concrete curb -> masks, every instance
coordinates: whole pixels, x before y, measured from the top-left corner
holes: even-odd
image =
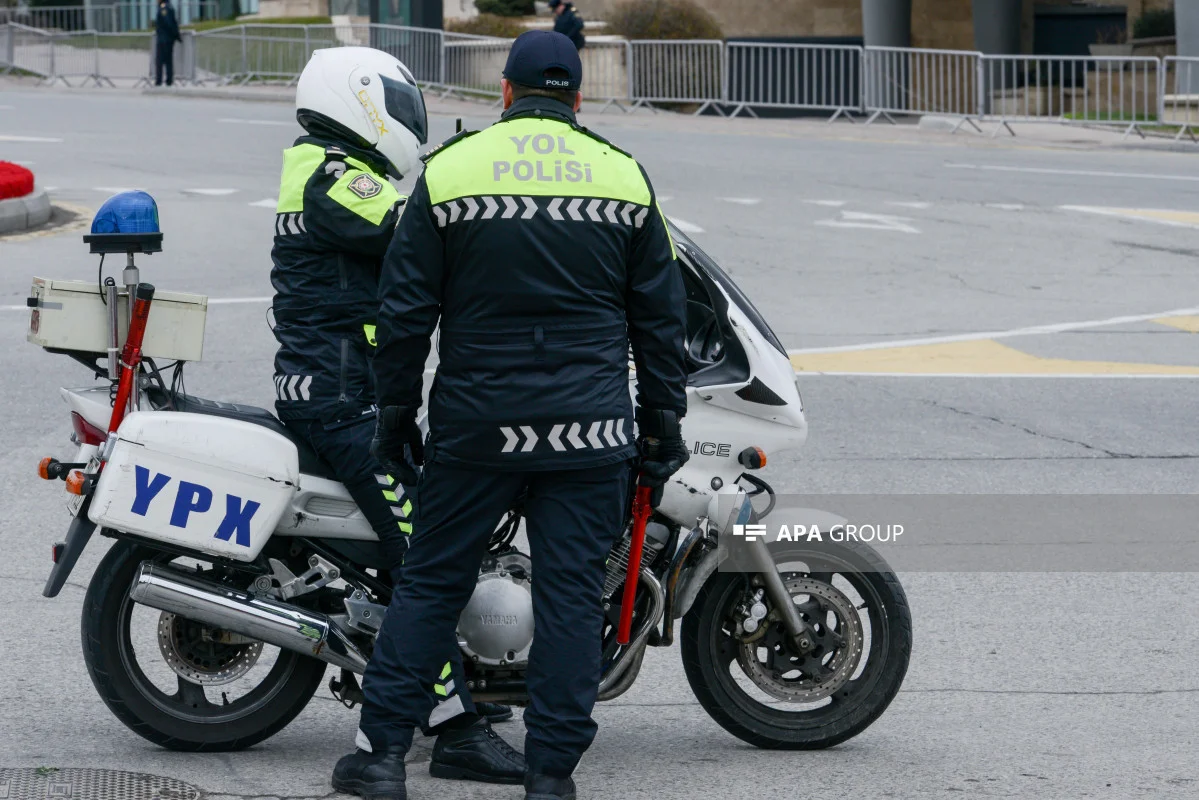
[[[24,231],[47,223],[51,216],[51,204],[45,190],[36,187],[32,193],[23,197],[0,200],[0,234],[4,234]]]

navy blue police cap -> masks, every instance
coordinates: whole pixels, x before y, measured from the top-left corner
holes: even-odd
[[[541,30],[530,30],[516,38],[511,47],[503,74],[512,83],[531,88],[555,90],[578,90],[582,80],[582,66],[578,51],[570,39],[561,33]],[[552,70],[560,70],[562,73],[546,75]]]

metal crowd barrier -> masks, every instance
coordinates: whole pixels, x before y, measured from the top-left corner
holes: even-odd
[[[1197,141],[1192,129],[1199,127],[1199,58],[1173,57],[1163,58],[1160,102],[1158,112],[1158,123],[1171,126],[1177,125],[1179,129],[1174,139],[1179,140],[1185,135]]]
[[[755,108],[780,108],[829,113],[831,120],[863,113],[868,123],[901,115],[947,115],[976,128],[983,121],[996,123],[993,135],[1015,123],[1043,121],[1124,127],[1126,134],[1176,125],[1178,140],[1199,128],[1199,58],[1002,56],[963,51],[718,41],[628,41],[614,37],[593,37],[584,51],[584,97],[629,111],[656,104],[675,104],[732,116],[754,113]],[[398,56],[428,92],[497,100],[510,40],[391,25],[298,25],[246,24],[197,33],[185,32],[183,45],[175,49],[176,79],[182,83],[295,83],[313,49],[350,45],[372,46]],[[93,31],[46,31],[10,21],[0,25],[0,67],[71,84],[143,83],[153,75],[153,34]]]
[[[979,64],[982,54],[978,52],[880,47],[865,47],[864,51],[863,92],[866,99],[865,110],[870,114],[867,125],[882,117],[894,122],[893,115],[922,114],[944,115],[959,118],[958,126],[969,124],[979,115],[978,96]]]
[[[634,40],[629,42],[632,110],[655,103],[698,104],[695,114],[700,114],[724,100],[725,43],[717,40],[689,40],[667,41]]]
[[[119,2],[106,5],[74,5],[23,7],[0,7],[0,24],[13,22],[48,31],[72,31],[123,32],[149,29],[156,15],[157,2]],[[178,21],[182,24],[219,17],[219,5],[218,0],[182,0],[174,5]]]
[[[744,111],[755,117],[753,107],[780,108],[832,112],[829,123],[844,115],[852,121],[852,112],[861,112],[864,100],[862,89],[862,49],[856,46],[727,42],[725,71],[725,84],[722,102],[734,106],[728,116],[736,116]]]
[[[983,117],[998,122],[995,133],[1004,128],[1011,132],[1009,121],[1031,122],[1040,121],[1087,123],[1125,126],[1125,136],[1146,123],[1156,122],[1159,108],[1160,60],[1153,57],[983,56],[979,81],[983,97]]]

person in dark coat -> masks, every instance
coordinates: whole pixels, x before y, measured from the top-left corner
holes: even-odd
[[[155,52],[156,58],[155,85],[162,86],[164,71],[167,86],[172,86],[174,74],[173,59],[173,50],[175,43],[181,41],[181,36],[175,11],[168,0],[160,0],[155,21]]]
[[[584,22],[575,10],[573,3],[562,0],[550,0],[549,7],[555,14],[554,31],[562,34],[568,37],[579,51],[585,47]]]

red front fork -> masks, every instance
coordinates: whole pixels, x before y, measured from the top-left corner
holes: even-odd
[[[617,641],[622,646],[628,645],[630,640],[634,606],[639,578],[647,524],[652,511],[651,501],[652,487],[642,486],[639,481],[632,507],[633,522],[626,580],[623,595]]]
[[[141,351],[152,300],[155,290],[152,284],[142,284],[137,285],[128,335],[121,356],[121,368],[117,392],[108,429],[109,433],[116,432],[130,407],[130,399],[136,390],[136,379],[141,357]]]

